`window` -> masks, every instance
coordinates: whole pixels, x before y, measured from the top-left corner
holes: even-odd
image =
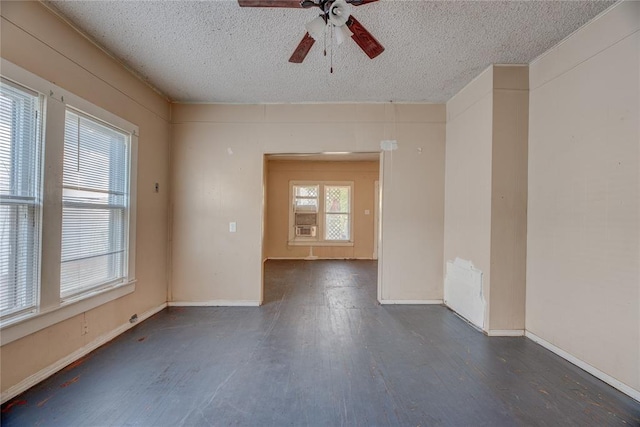
[[[38,94],[2,78],[0,89],[0,312],[3,318],[34,308],[37,303],[39,273],[40,212],[41,208],[40,187],[41,178],[40,155],[40,122],[41,100]]]
[[[291,201],[289,243],[295,245],[311,245],[352,244],[351,225],[352,218],[351,213],[353,182],[290,182]]]
[[[317,233],[319,198],[319,185],[296,185],[293,187],[294,201],[294,214],[295,236],[301,238],[315,238]]]
[[[63,194],[61,273],[60,292],[62,297],[68,297],[103,285],[121,281],[126,277],[127,246],[128,164],[129,135],[123,132],[73,110],[66,110],[64,145]]]
[[[325,240],[330,241],[346,241],[350,240],[350,186],[332,186],[326,185],[325,190]]]
[[[27,71],[0,57],[1,84],[0,99],[0,344],[1,346],[135,291],[135,269],[137,126]]]

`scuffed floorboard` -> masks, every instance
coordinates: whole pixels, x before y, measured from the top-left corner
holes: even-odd
[[[265,303],[262,307],[173,307],[165,310],[2,406],[2,426],[42,425],[47,426],[204,426],[208,425],[277,426],[513,426],[530,425],[571,426],[640,425],[640,404],[526,338],[485,337],[443,306],[379,306],[375,300],[377,263],[370,261],[267,261]]]

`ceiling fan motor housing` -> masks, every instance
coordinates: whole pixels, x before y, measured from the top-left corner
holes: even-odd
[[[349,5],[347,4],[345,0],[336,0],[330,4],[328,12],[328,17],[333,25],[339,27],[345,25],[350,15]]]

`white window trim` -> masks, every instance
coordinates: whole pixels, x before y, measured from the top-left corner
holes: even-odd
[[[354,247],[353,208],[355,195],[353,181],[323,181],[301,180],[293,180],[289,182],[289,196],[288,200],[289,204],[288,223],[288,239],[287,244],[290,246],[309,246],[320,247],[324,246],[339,247]],[[349,218],[350,240],[324,240],[324,232],[326,225],[325,200],[325,186],[346,186],[350,187],[350,207]],[[318,214],[319,218],[316,237],[305,237],[295,236],[294,229],[294,195],[293,190],[294,186],[306,186],[304,185],[312,186],[316,185],[319,186]]]
[[[137,126],[2,58],[0,64],[2,77],[45,95],[43,122],[44,133],[43,138],[43,199],[40,248],[41,252],[40,286],[38,290],[39,299],[36,309],[4,320],[0,323],[0,345],[6,344],[131,293],[135,290],[136,221],[137,157],[139,130]],[[85,293],[63,301],[60,297],[60,276],[62,216],[62,180],[65,116],[67,106],[130,133],[129,209],[128,230],[128,270],[126,280]]]
[[[37,157],[36,166],[39,170],[36,179],[40,179],[35,184],[35,210],[34,215],[36,220],[38,221],[38,225],[34,240],[35,260],[34,259],[36,273],[35,282],[32,286],[34,287],[34,303],[37,307],[40,295],[40,281],[41,257],[42,213],[43,203],[42,196],[43,190],[42,175],[44,151],[44,146],[43,142],[44,138],[43,132],[44,122],[43,116],[45,109],[45,99],[44,95],[25,86],[4,78],[3,79],[6,83],[11,85],[24,91],[31,92],[31,95],[38,97],[38,108],[37,112],[40,116],[38,119],[39,122],[37,126],[38,129],[36,137],[37,150]],[[33,312],[34,307],[26,307],[14,312],[8,317],[17,317]]]
[[[125,277],[115,279],[92,286],[84,287],[63,297],[63,301],[71,301],[89,294],[95,291],[116,286],[128,282],[128,266],[130,256],[125,261],[124,270],[127,274]],[[88,114],[68,104],[65,113],[65,121],[68,113],[74,114],[81,118],[87,119],[106,127],[118,131],[123,131],[127,136],[127,147],[131,148],[131,132],[125,131],[113,126],[99,118]],[[124,229],[124,245],[128,250],[130,237],[129,236],[129,215],[130,197],[126,201],[126,207],[127,217]],[[63,219],[64,217],[64,208],[65,204],[64,193],[64,182],[63,184],[63,197],[62,201],[63,207]],[[125,172],[127,183],[129,182],[130,168]],[[130,149],[126,164],[131,165],[130,160]],[[127,193],[129,196],[131,190],[129,186]],[[64,178],[64,169],[63,176]]]

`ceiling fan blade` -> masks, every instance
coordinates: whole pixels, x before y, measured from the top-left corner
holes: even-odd
[[[286,8],[302,8],[300,0],[238,0],[239,6],[244,7],[263,7]]]
[[[308,32],[307,32],[300,42],[292,55],[289,60],[289,62],[296,63],[302,63],[311,48],[316,41],[310,36]]]
[[[374,2],[379,1],[377,0],[346,0],[346,2],[354,6],[358,6]]]
[[[353,34],[351,37],[366,54],[372,59],[381,54],[384,50],[384,48],[351,14],[346,24]]]

